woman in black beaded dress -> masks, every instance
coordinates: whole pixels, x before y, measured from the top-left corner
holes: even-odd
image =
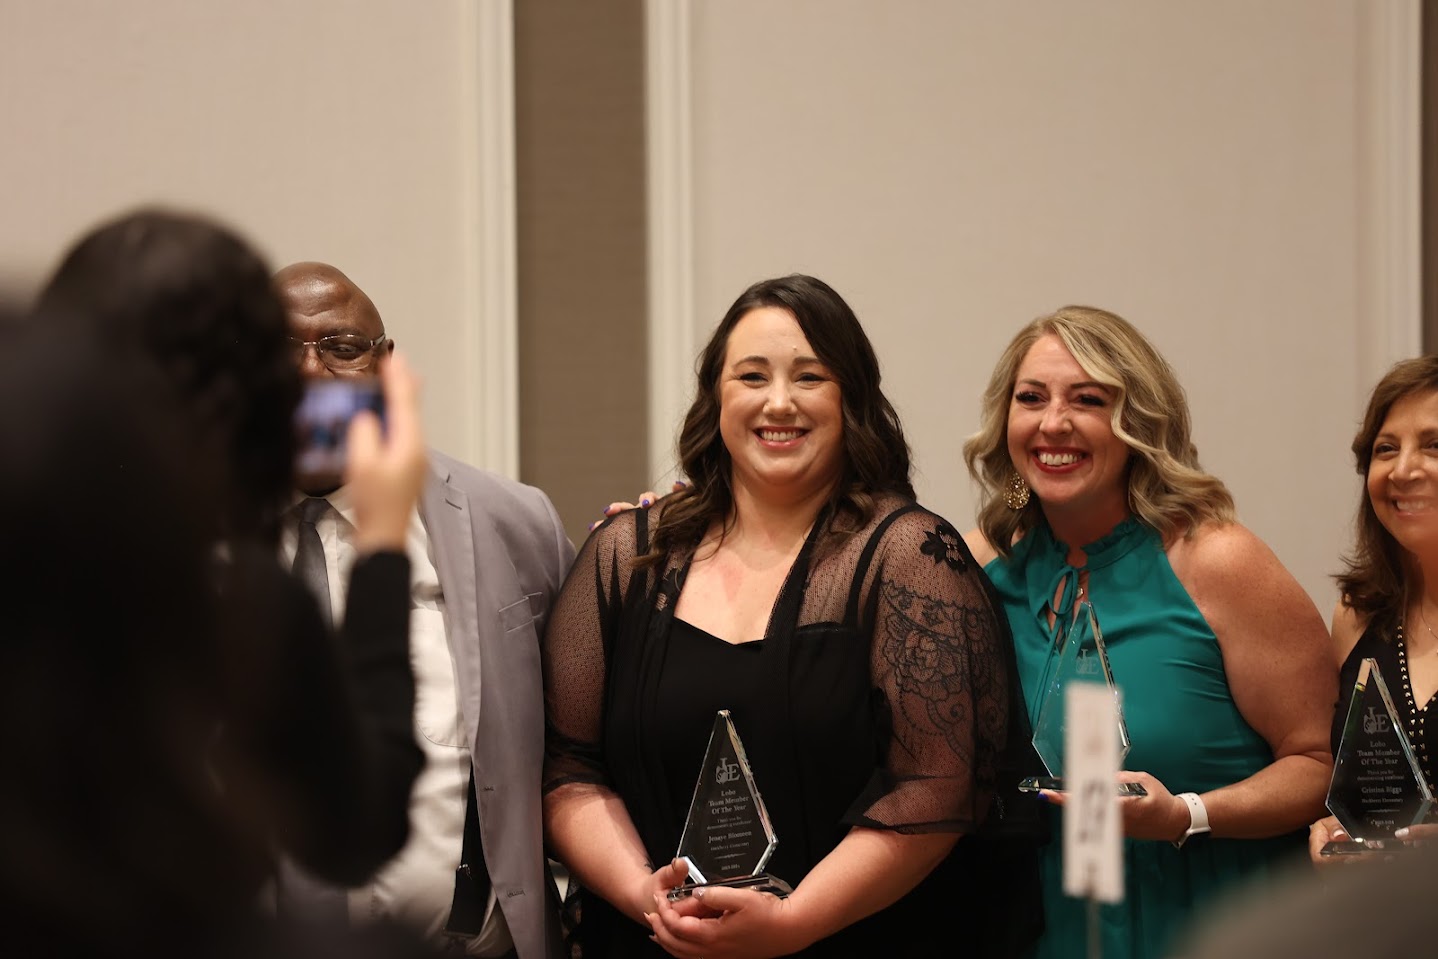
[[[907,447],[896,414],[880,390],[877,358],[851,310],[831,288],[810,276],[791,276],[755,284],[734,303],[701,355],[697,393],[679,440],[688,486],[653,507],[614,515],[589,537],[552,612],[544,643],[548,736],[544,820],[551,849],[585,889],[580,930],[586,959],[657,957],[929,957],[954,949],[973,957],[1018,955],[1038,930],[1040,908],[1033,845],[1014,821],[1026,806],[1006,793],[1029,749],[1011,642],[997,598],[952,525],[913,502]],[[718,709],[729,709],[780,841],[765,871],[794,887],[787,901],[754,890],[714,888],[673,905],[664,893],[684,880],[685,868],[672,863]]]
[[[1357,520],[1357,543],[1338,579],[1341,596],[1331,625],[1336,654],[1341,666],[1340,690],[1352,690],[1363,658],[1374,658],[1390,690],[1425,777],[1434,784],[1438,748],[1430,747],[1426,720],[1438,692],[1438,356],[1426,356],[1397,363],[1375,387],[1353,447],[1358,472],[1367,478]],[[1325,862],[1319,851],[1327,841],[1348,839],[1334,817],[1328,817],[1311,826],[1310,855],[1316,863]],[[1337,750],[1347,708],[1347,695],[1341,699],[1333,724],[1332,747]]]

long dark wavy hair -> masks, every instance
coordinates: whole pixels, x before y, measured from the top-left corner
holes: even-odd
[[[66,255],[41,294],[37,308],[52,322],[71,322],[79,332],[114,352],[139,351],[162,370],[173,388],[176,408],[186,411],[194,455],[217,458],[228,483],[213,492],[230,536],[276,539],[279,516],[293,486],[294,433],[291,419],[301,391],[298,371],[288,349],[286,315],[271,282],[269,267],[245,241],[226,227],[199,217],[160,210],[139,210],[102,225],[85,235]]]
[[[838,293],[820,279],[799,274],[758,282],[746,289],[727,311],[696,363],[696,396],[684,419],[678,445],[680,464],[690,482],[687,488],[668,497],[653,537],[653,550],[642,559],[651,564],[671,553],[692,553],[712,525],[719,522],[726,533],[733,521],[732,462],[721,435],[719,387],[731,330],[751,311],[767,307],[781,309],[793,316],[816,355],[836,378],[840,391],[843,426],[843,472],[827,504],[832,510],[831,534],[842,536],[862,527],[873,515],[875,495],[892,493],[914,498],[910,475],[910,452],[897,414],[880,387],[881,376],[876,355],[855,314]]]
[[[1365,485],[1361,495],[1355,525],[1355,544],[1351,553],[1344,557],[1344,570],[1335,577],[1345,604],[1387,636],[1401,620],[1407,587],[1407,555],[1404,549],[1379,520]],[[1390,369],[1373,389],[1361,426],[1351,445],[1358,474],[1366,478],[1372,461],[1374,443],[1393,405],[1408,396],[1438,391],[1438,354],[1400,361]]]

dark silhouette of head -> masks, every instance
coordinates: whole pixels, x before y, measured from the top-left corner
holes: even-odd
[[[291,490],[294,449],[292,418],[301,388],[286,341],[285,315],[264,262],[244,240],[226,227],[200,217],[157,210],[142,210],[101,225],[86,235],[68,252],[41,294],[37,308],[51,322],[74,326],[112,357],[137,353],[148,356],[170,381],[176,404],[187,412],[186,433],[195,455],[222,462],[224,481],[213,495],[231,536],[274,538],[278,514]]]

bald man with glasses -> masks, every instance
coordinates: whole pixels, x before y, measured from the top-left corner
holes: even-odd
[[[427,760],[411,797],[411,840],[369,884],[342,894],[340,906],[350,920],[383,919],[405,923],[462,955],[554,959],[562,955],[561,935],[542,845],[539,786],[543,746],[543,709],[538,640],[575,552],[551,503],[542,492],[431,451],[431,471],[409,529],[408,550],[414,572],[411,593],[411,655],[416,681],[415,725]],[[371,376],[395,347],[371,298],[338,269],[322,263],[298,263],[280,270],[274,279],[287,313],[296,361],[306,380]],[[345,573],[353,559],[353,516],[345,488],[302,490],[282,529],[283,559],[293,562],[311,523],[323,549],[332,609],[344,610]],[[302,889],[289,905],[283,873],[278,891],[280,911],[302,912],[315,901]]]

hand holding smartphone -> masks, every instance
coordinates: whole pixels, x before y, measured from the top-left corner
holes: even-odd
[[[405,550],[408,529],[427,473],[427,453],[418,402],[419,383],[402,354],[397,351],[381,362],[379,377],[346,377],[316,380],[308,383],[294,419],[298,442],[295,480],[302,491],[316,496],[344,485],[354,510],[355,545],[362,553],[377,550]],[[374,417],[360,416],[368,410]]]

